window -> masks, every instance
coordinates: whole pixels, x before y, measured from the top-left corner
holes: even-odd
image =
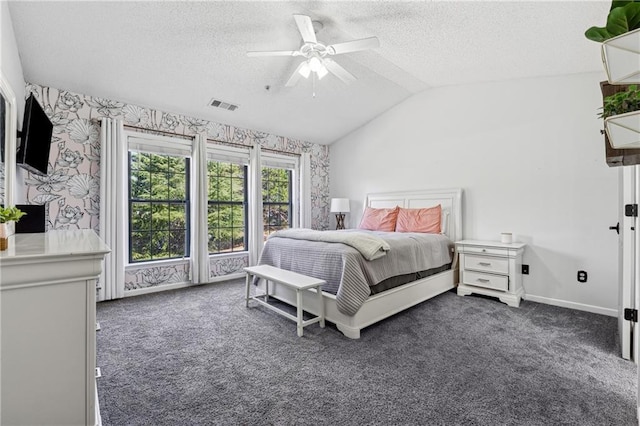
[[[129,207],[123,216],[128,223],[128,259],[130,264],[180,259],[191,262],[193,268],[199,267],[210,256],[240,253],[259,254],[262,239],[279,230],[298,226],[298,206],[299,160],[297,156],[257,150],[254,154],[249,147],[206,142],[197,139],[181,138],[130,132],[127,136],[128,153],[125,182],[128,186],[122,195]],[[262,186],[254,189],[250,184],[255,169],[260,175]],[[262,220],[260,224],[260,207],[255,211],[251,210],[252,204],[259,205],[262,198]],[[251,246],[250,232],[255,232],[258,237],[255,246]],[[205,273],[203,266],[194,279],[201,280],[200,275]],[[255,213],[258,223],[251,223]]]
[[[189,257],[189,235],[190,231],[189,210],[190,206],[189,157],[134,151],[130,149],[128,161],[129,173],[129,262],[136,262]]]
[[[247,246],[247,165],[209,160],[207,164],[208,184],[208,250],[210,254],[230,252],[245,251]]]
[[[292,170],[272,167],[262,167],[262,174],[263,221],[264,227],[264,239],[266,240],[270,234],[278,230],[290,228],[292,223],[293,210],[292,199]]]

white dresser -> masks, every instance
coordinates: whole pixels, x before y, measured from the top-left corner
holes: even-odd
[[[463,296],[474,293],[497,297],[501,301],[511,306],[518,307],[524,293],[521,270],[522,266],[522,256],[526,245],[522,243],[505,243],[488,241],[468,240],[463,240],[455,243],[460,263],[460,282],[457,288],[457,294]]]
[[[18,234],[9,238],[9,250],[0,252],[0,360],[0,425],[93,425],[99,422],[95,387],[96,325],[96,281],[102,270],[103,258],[110,250],[92,230],[54,231],[37,234]]]

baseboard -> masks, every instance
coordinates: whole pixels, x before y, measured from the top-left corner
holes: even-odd
[[[583,311],[604,315],[614,317],[618,317],[618,310],[573,302],[562,300],[528,294],[525,294],[523,298],[526,300],[545,304]]]

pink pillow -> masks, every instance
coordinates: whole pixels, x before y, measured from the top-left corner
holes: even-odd
[[[359,226],[359,229],[364,229],[378,231],[394,232],[396,227],[396,223],[399,207],[393,208],[376,208],[366,207],[366,208]]]
[[[408,209],[400,208],[399,211],[395,231],[398,232],[408,232],[431,233],[441,233],[441,222],[442,210],[441,205],[429,208],[413,209]]]

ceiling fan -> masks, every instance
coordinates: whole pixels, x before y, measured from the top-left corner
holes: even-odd
[[[310,17],[305,15],[293,14],[294,18],[303,41],[302,45],[298,50],[280,51],[247,51],[248,57],[272,56],[301,56],[305,59],[297,68],[284,86],[294,86],[301,77],[308,78],[312,73],[319,81],[330,72],[347,84],[356,80],[356,77],[329,57],[331,56],[379,47],[380,43],[376,36],[329,45],[325,45],[317,41],[313,23]]]

